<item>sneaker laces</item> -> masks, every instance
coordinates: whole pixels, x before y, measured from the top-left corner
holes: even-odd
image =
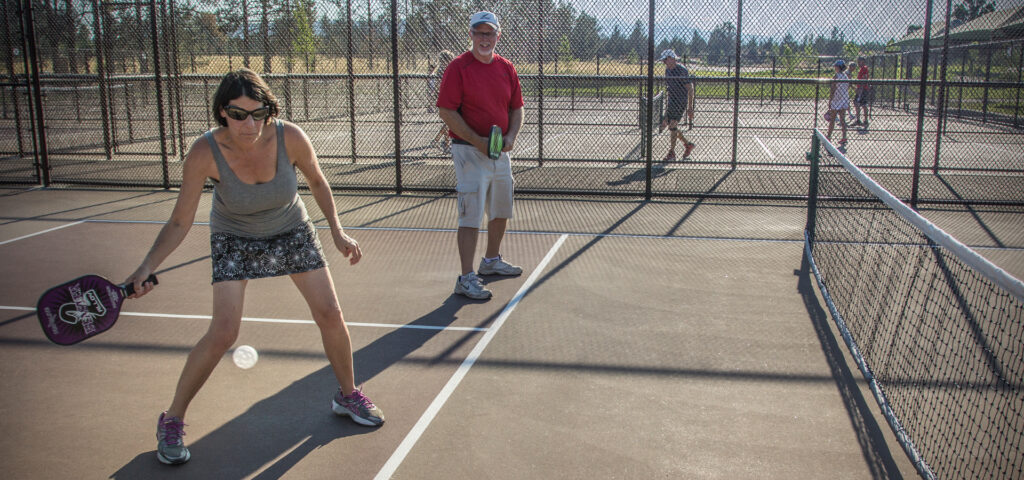
[[[343,399],[348,403],[362,407],[368,409],[366,410],[373,409],[375,406],[369,398],[364,395],[360,389],[356,389],[351,395],[345,396],[343,394]]]
[[[185,423],[176,417],[171,417],[165,419],[162,423],[163,439],[167,445],[177,445],[182,442],[181,437],[185,435],[184,429]]]

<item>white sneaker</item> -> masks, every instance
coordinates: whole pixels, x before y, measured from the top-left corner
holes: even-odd
[[[473,271],[468,274],[458,277],[454,290],[455,294],[463,295],[472,299],[483,300],[488,299],[492,297],[492,292],[484,287],[479,277]]]
[[[511,276],[520,275],[523,271],[521,267],[512,265],[504,261],[500,255],[499,255],[497,259],[491,262],[482,259],[478,268],[478,273],[481,275],[504,275]]]

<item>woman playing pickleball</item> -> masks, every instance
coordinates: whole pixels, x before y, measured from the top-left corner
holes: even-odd
[[[211,112],[219,125],[192,143],[184,163],[182,185],[172,213],[139,268],[125,280],[134,284],[137,298],[155,288],[144,280],[178,247],[192,226],[206,179],[213,180],[214,188],[210,215],[213,313],[209,329],[190,352],[180,377],[170,407],[159,416],[157,458],[168,465],[188,462],[190,453],[182,440],[185,414],[189,404],[229,348],[236,342],[240,327],[245,289],[249,280],[288,275],[305,299],[321,334],[324,349],[340,386],[332,401],[332,410],[363,425],[376,426],[385,422],[382,412],[355,385],[350,337],[318,236],[297,189],[296,168],[303,174],[317,204],[327,221],[334,245],[354,265],[362,256],[359,244],[345,233],[339,222],[331,191],[307,134],[297,125],[275,118],[279,112],[278,101],[262,78],[251,70],[243,69],[226,74],[214,95]]]

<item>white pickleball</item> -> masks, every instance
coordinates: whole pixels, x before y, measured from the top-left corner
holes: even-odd
[[[252,368],[258,362],[258,353],[252,346],[246,345],[241,345],[234,350],[232,357],[233,361],[239,368],[246,369]]]

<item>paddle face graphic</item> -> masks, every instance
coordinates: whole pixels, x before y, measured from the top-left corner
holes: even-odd
[[[45,334],[52,342],[62,345],[71,345],[109,330],[116,322],[124,300],[133,290],[133,286],[122,287],[98,275],[86,275],[48,289],[40,298],[37,304],[37,316]],[[156,276],[151,276],[147,281],[156,282]]]

